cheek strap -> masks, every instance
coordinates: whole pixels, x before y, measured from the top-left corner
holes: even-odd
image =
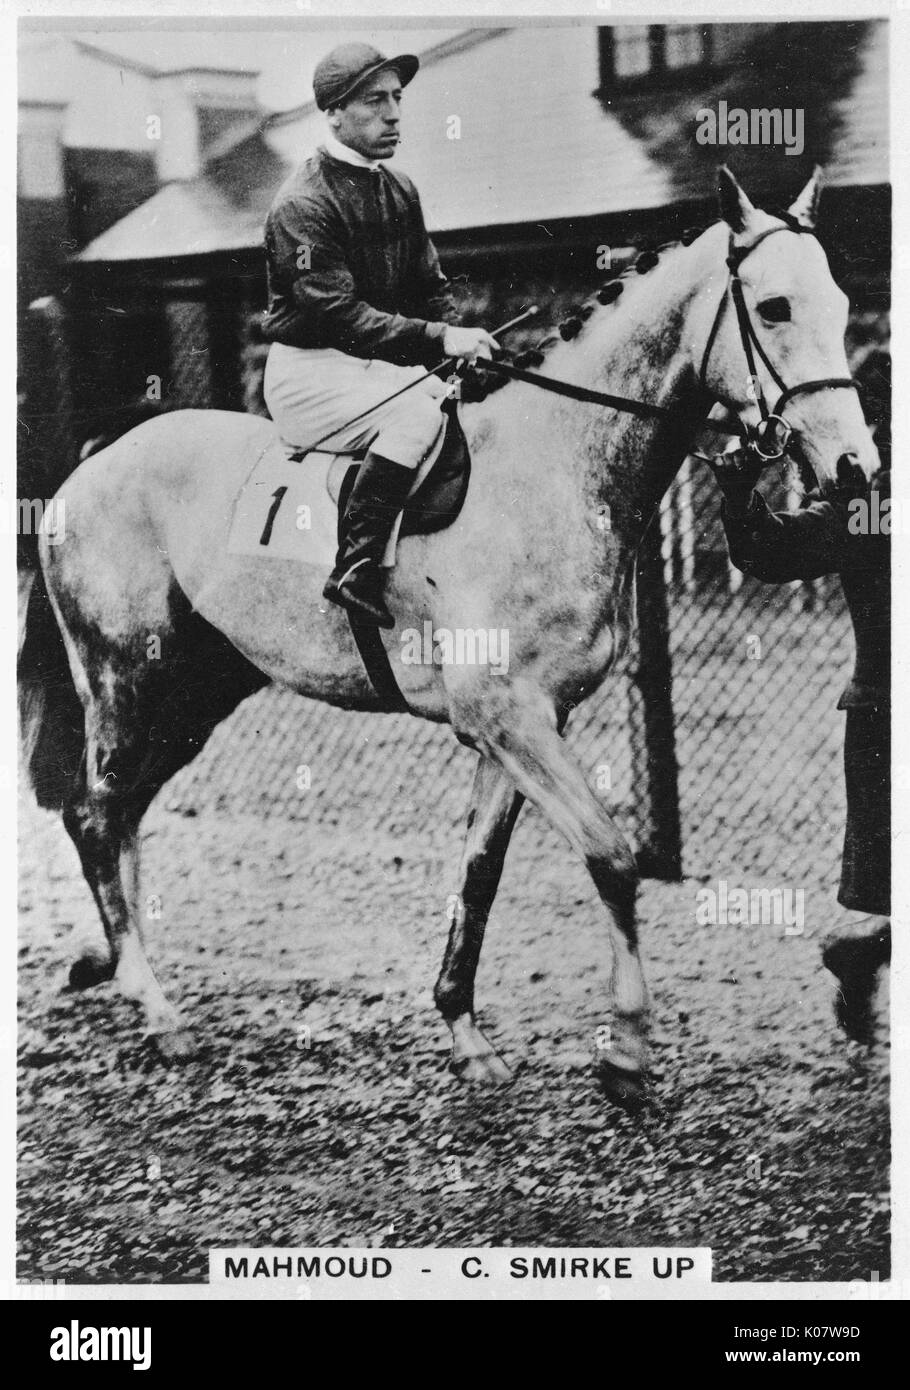
[[[786,406],[798,394],[830,389],[859,389],[853,377],[830,377],[799,383],[788,388],[768,356],[755,330],[746,304],[743,287],[738,271],[743,260],[768,237],[778,232],[793,231],[800,233],[806,231],[789,214],[782,217],[786,225],[769,228],[747,247],[734,248],[732,233],[727,263],[729,270],[728,289],[733,300],[741,340],[750,378],[753,384],[761,417],[760,425],[745,432],[760,456],[768,461],[779,459],[786,450],[793,428],[782,414]],[[727,297],[726,292],[719,302],[703,355],[699,377],[702,390],[707,391],[706,377],[711,354],[722,319]],[[773,410],[769,407],[757,369],[756,352],[780,393]]]

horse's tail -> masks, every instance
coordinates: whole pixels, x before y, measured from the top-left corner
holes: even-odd
[[[72,676],[61,631],[49,598],[43,571],[39,564],[37,569],[20,575],[20,601],[26,601],[24,623],[20,621],[18,664],[19,713],[24,765],[39,805],[52,810],[62,810],[65,795],[79,770],[84,748],[84,714]]]

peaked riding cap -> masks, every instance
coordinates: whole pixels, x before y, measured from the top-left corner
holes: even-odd
[[[313,88],[317,106],[323,111],[339,103],[352,94],[355,89],[375,73],[390,68],[396,70],[404,87],[410,82],[419,68],[419,59],[407,53],[388,59],[377,49],[365,43],[351,42],[337,46],[318,63],[314,73]]]

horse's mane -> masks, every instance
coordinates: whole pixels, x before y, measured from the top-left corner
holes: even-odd
[[[656,244],[648,242],[634,248],[623,269],[603,283],[569,311],[565,317],[534,344],[516,353],[502,352],[498,359],[522,369],[541,367],[551,349],[577,337],[586,322],[601,308],[614,306],[623,294],[629,281],[644,275],[657,266],[663,253],[690,245],[708,229],[705,225],[686,228],[678,238]],[[470,376],[469,400],[479,400],[511,383],[509,378],[485,371],[479,362]]]
[[[567,316],[533,345],[514,354],[507,351],[501,353],[499,359],[522,369],[535,368],[542,365],[551,349],[577,337],[586,322],[600,307],[614,306],[622,295],[628,282],[646,274],[659,264],[661,256],[666,252],[689,246],[718,222],[714,222],[687,228],[676,238],[656,244],[651,240],[633,248],[623,271],[603,283],[570,311]],[[485,371],[479,362],[468,378],[470,384],[466,399],[480,400],[510,384],[510,378]],[[775,207],[766,209],[767,214],[788,223],[792,215]]]

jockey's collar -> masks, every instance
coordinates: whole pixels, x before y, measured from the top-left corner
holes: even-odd
[[[369,160],[358,152],[345,145],[329,132],[325,137],[324,147],[331,156],[339,161],[349,165],[374,172],[378,172],[381,166],[379,160]]]

